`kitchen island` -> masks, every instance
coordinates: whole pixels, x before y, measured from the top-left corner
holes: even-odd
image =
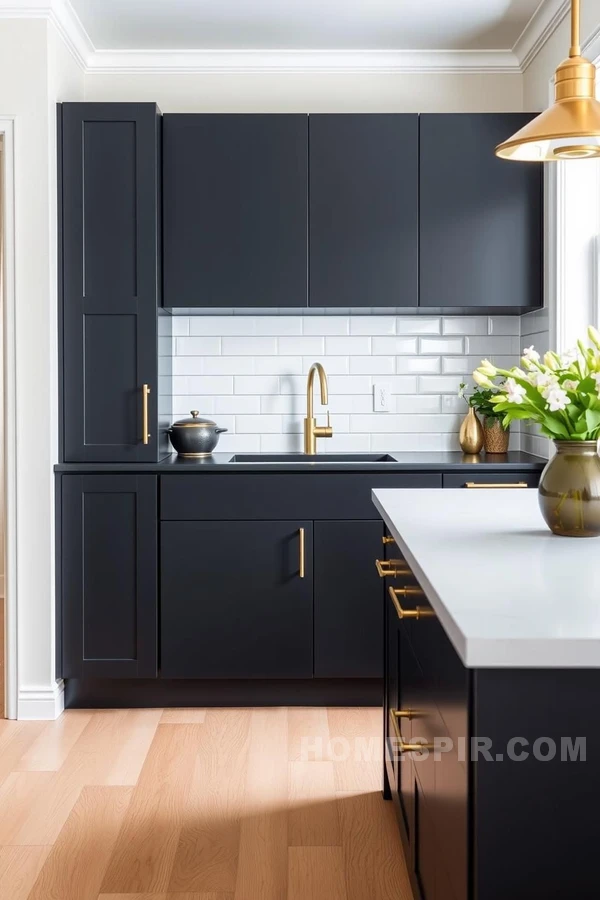
[[[420,491],[418,503],[404,490],[374,490],[373,500],[384,521],[388,538],[388,566],[397,576],[388,582],[385,617],[385,743],[384,794],[394,801],[416,895],[426,900],[491,900],[598,896],[598,880],[595,854],[600,832],[595,808],[600,789],[600,727],[596,713],[600,683],[600,572],[596,565],[600,542],[555,537],[548,531],[539,512],[535,492],[514,490]]]

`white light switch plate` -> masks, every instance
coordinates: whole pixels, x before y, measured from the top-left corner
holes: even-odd
[[[390,411],[391,405],[391,386],[389,382],[379,382],[374,384],[373,389],[373,408],[375,412],[386,412]]]

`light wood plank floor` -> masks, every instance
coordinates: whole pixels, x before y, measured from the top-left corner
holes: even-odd
[[[22,900],[413,900],[392,807],[381,798],[381,711],[370,709],[276,709],[142,710],[68,711],[54,723],[0,721],[0,898]]]

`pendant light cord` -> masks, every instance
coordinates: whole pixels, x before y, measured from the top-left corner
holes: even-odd
[[[570,58],[581,56],[580,37],[580,0],[572,0],[571,9],[571,47],[569,53]]]

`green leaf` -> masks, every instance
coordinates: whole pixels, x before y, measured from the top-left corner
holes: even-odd
[[[587,409],[585,413],[585,419],[587,424],[587,428],[591,431],[600,426],[600,411],[595,410],[591,409]]]

